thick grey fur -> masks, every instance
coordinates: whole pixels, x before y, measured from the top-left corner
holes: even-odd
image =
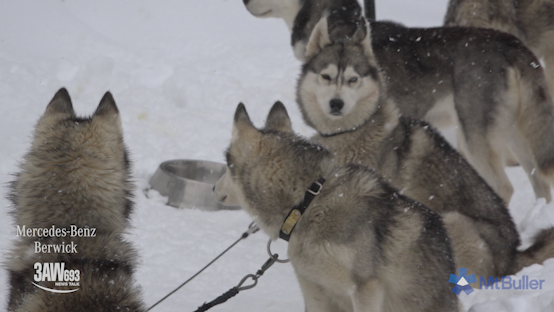
[[[62,88],[56,94],[36,126],[30,151],[26,154],[11,186],[10,198],[13,203],[12,213],[16,225],[28,228],[68,228],[73,224],[80,228],[96,228],[95,237],[18,237],[5,264],[9,272],[8,310],[20,312],[27,311],[145,311],[140,288],[135,284],[133,276],[138,255],[131,244],[123,236],[128,227],[133,206],[132,197],[134,186],[131,181],[130,164],[127,150],[124,145],[120,117],[111,93],[106,93],[93,116],[86,118],[76,117],[67,89]],[[53,281],[35,282],[33,278],[35,271],[33,267],[36,262],[43,263],[64,262],[66,269],[80,270],[79,291],[66,294],[53,293],[35,287],[32,282],[44,287],[61,290],[72,289],[76,287],[55,287]],[[33,249],[35,240],[47,244],[75,243],[77,254],[53,253],[35,253]]]

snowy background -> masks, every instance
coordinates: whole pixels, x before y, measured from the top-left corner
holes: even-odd
[[[223,151],[229,143],[232,117],[237,104],[244,102],[253,121],[260,126],[274,101],[279,99],[287,106],[295,131],[308,137],[312,132],[302,121],[295,102],[295,87],[300,65],[289,46],[289,34],[284,22],[274,19],[259,20],[248,13],[240,0],[179,0],[165,1],[143,0],[41,0],[29,1],[3,0],[0,5],[0,248],[2,259],[17,230],[7,213],[10,203],[5,199],[6,185],[20,160],[29,147],[33,127],[56,91],[64,85],[70,91],[77,114],[87,115],[93,112],[105,91],[112,91],[121,112],[126,142],[132,153],[134,176],[137,184],[136,199],[137,208],[133,218],[134,228],[128,237],[139,250],[141,258],[136,277],[143,288],[145,302],[149,306],[180,284],[237,239],[251,222],[243,211],[206,212],[195,210],[180,210],[164,205],[165,200],[154,191],[144,194],[149,179],[162,161],[177,158],[200,159],[224,162]],[[193,311],[205,301],[210,301],[239,282],[242,277],[257,270],[267,258],[265,233],[258,233],[243,241],[207,271],[152,311]],[[244,292],[212,311],[303,311],[303,300],[290,264],[276,264],[261,278],[257,287]],[[518,277],[524,274],[533,279],[546,279],[544,290],[494,291],[477,291],[469,296],[461,295],[465,305],[477,311],[554,311],[554,258],[541,265],[533,265],[518,273]],[[543,199],[536,201],[524,172],[519,168],[511,168],[507,171],[516,191],[509,206],[525,244],[538,229],[554,224],[554,204],[546,205]],[[448,0],[376,0],[377,18],[394,20],[409,26],[440,26]],[[0,270],[0,310],[4,310],[8,287],[6,270]],[[279,242],[275,248],[283,253],[286,246]]]

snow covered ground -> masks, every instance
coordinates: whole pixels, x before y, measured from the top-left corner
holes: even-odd
[[[121,111],[126,141],[132,153],[134,175],[137,185],[136,200],[137,208],[133,218],[134,228],[128,237],[140,251],[141,260],[136,277],[143,288],[146,305],[151,305],[185,280],[228,246],[246,230],[251,219],[242,211],[205,212],[196,210],[180,210],[164,205],[165,200],[152,190],[147,198],[142,190],[148,187],[148,180],[161,161],[178,158],[201,159],[224,162],[223,151],[229,143],[232,115],[239,101],[245,103],[253,121],[261,126],[274,100],[281,100],[289,110],[295,131],[307,136],[313,133],[302,121],[295,103],[295,86],[300,64],[294,58],[289,45],[289,34],[283,22],[274,19],[260,20],[248,14],[240,0],[165,1],[143,0],[44,0],[24,1],[6,0],[0,11],[0,207],[0,254],[2,258],[17,230],[7,214],[9,203],[5,198],[7,183],[29,145],[33,126],[56,91],[62,86],[67,87],[72,97],[76,111],[83,115],[91,114],[105,91],[111,90]],[[239,244],[206,272],[157,307],[153,311],[191,311],[237,284],[244,275],[256,272],[267,258],[265,247],[268,238],[262,233],[257,233]],[[483,290],[461,297],[467,307],[477,311],[554,311],[554,258],[541,265],[530,266],[516,275],[546,280],[543,290]],[[261,278],[257,287],[244,292],[212,311],[303,311],[302,297],[290,264],[276,264]],[[554,225],[554,205],[535,200],[526,176],[520,168],[510,168],[508,174],[516,190],[510,208],[526,245],[537,229]],[[390,19],[412,26],[439,26],[446,11],[447,0],[376,0],[377,19]],[[0,270],[0,309],[4,310],[8,287],[6,271]],[[287,246],[278,242],[275,248],[283,252]]]

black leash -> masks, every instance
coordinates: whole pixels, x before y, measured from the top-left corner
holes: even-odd
[[[237,286],[234,287],[212,301],[204,304],[194,312],[204,312],[208,310],[214,306],[225,302],[236,295],[241,291],[246,290],[253,288],[257,285],[258,279],[276,262],[284,263],[290,260],[282,260],[278,259],[278,254],[271,254],[270,248],[271,240],[269,240],[267,249],[270,257],[255,274],[249,274],[244,277]],[[252,285],[243,286],[247,279],[251,278],[253,281]]]
[[[247,237],[251,234],[256,233],[259,229],[253,221],[249,226],[247,231],[243,233],[239,239],[237,240],[225,250],[210,262],[199,271],[179,286],[171,292],[157,302],[145,311],[149,311],[157,305],[166,299],[197,276],[222,256],[239,242]]]

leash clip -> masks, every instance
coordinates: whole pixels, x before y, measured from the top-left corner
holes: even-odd
[[[261,269],[257,272],[257,275],[261,276],[267,270],[276,262],[278,261],[278,254],[274,254],[263,264]]]

